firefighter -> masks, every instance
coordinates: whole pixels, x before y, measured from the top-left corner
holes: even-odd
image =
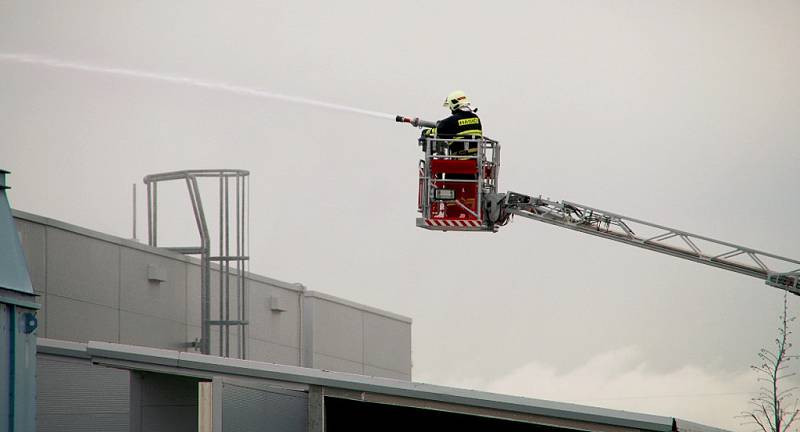
[[[460,89],[450,93],[444,101],[443,106],[448,108],[451,112],[450,116],[437,122],[435,128],[427,130],[428,137],[443,139],[449,149],[449,155],[460,156],[456,159],[468,159],[475,156],[478,151],[478,142],[482,137],[482,125],[476,111],[471,108],[469,99]],[[463,219],[468,217],[462,206],[468,208],[477,213],[476,202],[476,196],[478,192],[477,173],[472,174],[460,173],[448,173],[443,176],[442,180],[453,180],[457,181],[447,184],[456,191],[456,200],[447,203],[445,213],[447,217]],[[422,131],[425,137],[426,131]],[[441,152],[433,151],[440,154]]]
[[[450,155],[473,155],[477,153],[477,144],[474,142],[467,143],[460,140],[482,137],[482,127],[480,119],[476,113],[477,109],[472,109],[468,98],[462,90],[457,90],[450,93],[444,101],[443,106],[449,108],[452,115],[437,122],[437,127],[432,129],[426,129],[422,132],[424,137],[435,137],[449,140]]]

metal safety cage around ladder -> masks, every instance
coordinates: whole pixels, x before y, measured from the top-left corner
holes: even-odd
[[[417,226],[425,229],[443,231],[484,231],[493,232],[497,230],[486,216],[486,196],[497,194],[499,169],[500,146],[497,141],[484,137],[468,139],[456,139],[424,138],[419,141],[425,153],[424,158],[419,164],[419,183],[418,210],[421,215],[416,222]],[[454,144],[466,149],[476,149],[475,153],[463,154],[453,154],[449,148]]]
[[[165,247],[170,250],[189,255],[199,255],[201,263],[201,336],[197,343],[191,343],[204,354],[213,354],[211,348],[211,328],[215,326],[218,331],[216,355],[231,357],[232,329],[236,329],[236,357],[244,359],[247,355],[247,308],[246,275],[249,258],[248,231],[249,208],[248,204],[249,172],[244,170],[228,169],[209,169],[205,170],[186,170],[148,175],[144,179],[147,189],[148,227],[148,242],[150,246],[162,247],[158,242],[158,184],[170,181],[182,181],[186,183],[200,239],[200,246]],[[218,219],[216,255],[212,255],[212,233],[207,224],[199,181],[202,177],[218,184]],[[211,300],[212,262],[216,263],[216,271],[218,278],[218,287],[216,319],[212,319]],[[231,304],[231,296],[235,304]]]

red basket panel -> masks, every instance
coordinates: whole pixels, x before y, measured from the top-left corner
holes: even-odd
[[[457,159],[432,159],[430,162],[431,172],[434,176],[438,174],[472,174],[477,175],[477,161],[474,159],[461,160]]]

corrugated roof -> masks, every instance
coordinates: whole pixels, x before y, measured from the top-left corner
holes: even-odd
[[[39,338],[39,352],[90,358],[93,362],[132,369],[163,368],[173,368],[184,374],[193,372],[200,376],[207,376],[211,373],[273,380],[411,398],[544,416],[663,432],[672,431],[674,424],[678,431],[695,432],[723,432],[718,429],[667,417],[506,395],[398,380],[261,362],[227,358],[152,348],[93,341],[86,344],[76,344]]]

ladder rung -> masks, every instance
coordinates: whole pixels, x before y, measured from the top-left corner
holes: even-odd
[[[217,325],[221,326],[232,325],[248,325],[249,323],[248,321],[234,320],[210,320],[206,322],[210,325]]]
[[[244,261],[249,260],[249,256],[211,256],[208,260],[215,261]]]
[[[168,247],[170,248],[165,248],[168,250],[188,255],[198,254],[202,254],[204,252],[203,248],[199,247]]]

